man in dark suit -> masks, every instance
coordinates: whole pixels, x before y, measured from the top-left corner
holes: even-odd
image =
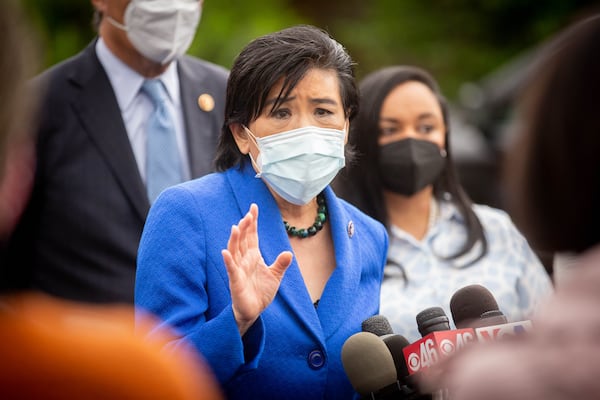
[[[146,79],[159,80],[168,95],[167,107],[171,113],[181,165],[181,180],[198,177],[210,172],[218,135],[222,125],[227,71],[219,66],[183,55],[194,36],[202,9],[202,1],[173,0],[91,0],[99,18],[99,38],[77,55],[44,72],[35,82],[40,94],[37,140],[37,165],[32,195],[16,230],[3,249],[0,272],[0,288],[17,290],[27,288],[41,290],[56,296],[87,302],[133,302],[133,295],[137,248],[151,200],[148,196],[146,184],[150,178],[145,168],[148,155],[145,145],[148,134],[145,129],[155,107],[141,87]]]

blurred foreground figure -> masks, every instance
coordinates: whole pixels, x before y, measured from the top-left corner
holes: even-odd
[[[151,341],[142,338],[155,322],[149,318],[141,318],[134,334],[133,307],[86,306],[33,293],[24,293],[0,296],[0,399],[173,399],[222,399],[211,373],[189,348],[166,353],[159,349],[172,338],[166,330]],[[23,116],[33,111],[25,102],[25,81],[33,63],[29,58],[28,39],[15,2],[5,0],[0,3],[0,48],[3,54],[0,64],[0,127],[0,239],[4,239],[10,234],[28,196],[33,168],[32,142],[25,133],[30,131],[24,123]]]
[[[154,336],[152,342],[142,338],[154,323],[149,318],[137,328],[134,335],[133,311],[131,307],[99,306],[83,305],[53,298],[46,295],[28,293],[2,299],[0,305],[0,352],[2,359],[0,370],[0,391],[2,399],[142,399],[217,400],[222,398],[211,373],[194,354],[193,349],[171,352],[162,352],[161,347],[172,338],[166,332],[161,340]]]
[[[427,383],[449,388],[453,400],[490,399],[600,399],[600,315],[598,311],[600,304],[600,207],[600,118],[598,114],[598,96],[600,89],[600,15],[595,15],[576,24],[557,37],[539,64],[543,66],[535,75],[521,102],[519,132],[507,164],[507,175],[515,219],[531,242],[542,250],[576,255],[569,274],[562,277],[555,295],[535,316],[533,333],[513,341],[501,341],[485,347],[476,345],[444,364],[436,380],[432,375]]]

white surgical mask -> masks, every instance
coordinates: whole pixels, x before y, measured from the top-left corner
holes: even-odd
[[[110,23],[120,29],[126,31],[128,38],[134,47],[145,57],[163,65],[167,64],[187,51],[194,37],[201,15],[201,8],[198,0],[131,0],[125,11],[124,18],[124,26],[109,16],[105,16]]]
[[[293,204],[302,205],[306,204],[324,189],[333,179],[345,164],[344,147],[346,132],[342,130],[324,128],[313,126],[308,126],[260,138],[256,138],[248,128],[243,127],[256,144],[260,152],[256,161],[249,155],[258,172],[256,177],[264,179],[274,191],[280,196]]]

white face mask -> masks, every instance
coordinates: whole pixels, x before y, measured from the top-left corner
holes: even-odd
[[[124,18],[124,25],[119,23],[109,16],[105,16],[109,22],[116,27],[125,31],[131,43],[144,57],[163,65],[167,64],[187,51],[194,37],[201,15],[201,8],[198,0],[131,0],[125,11]]]
[[[341,130],[308,126],[260,138],[255,137],[249,129],[244,126],[246,131],[256,144],[260,152],[255,162],[250,154],[253,163],[258,171],[256,177],[264,179],[279,196],[294,204],[305,205],[325,188],[345,165],[344,144],[346,134],[345,130]]]

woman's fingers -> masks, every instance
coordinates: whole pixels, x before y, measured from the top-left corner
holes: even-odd
[[[239,230],[240,234],[238,242],[239,252],[242,254],[246,254],[250,248],[258,248],[257,227],[258,207],[254,204],[252,204],[249,210],[240,221],[238,225]]]
[[[287,251],[283,251],[285,252],[280,253],[275,261],[271,266],[270,269],[273,275],[281,281],[284,274],[287,269],[291,264],[293,256],[291,252]]]
[[[240,235],[240,230],[238,225],[234,225],[231,227],[231,231],[227,246],[227,248],[234,260],[239,259],[240,255],[239,247]]]
[[[250,207],[249,213],[252,217],[251,223],[248,228],[247,243],[249,248],[258,248],[258,235],[257,231],[258,211],[258,206],[253,203]]]
[[[248,214],[242,218],[242,219],[238,225],[240,235],[239,236],[238,244],[238,248],[239,254],[243,256],[247,253],[247,230],[249,222],[247,218]]]
[[[229,250],[223,249],[221,253],[224,261],[229,278],[231,284],[235,284],[239,278],[237,266]]]

